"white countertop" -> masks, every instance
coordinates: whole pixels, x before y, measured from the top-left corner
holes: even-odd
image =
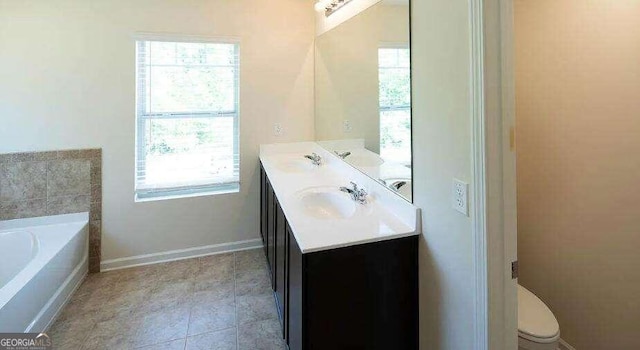
[[[397,192],[404,197],[411,200],[412,196],[412,169],[404,164],[391,160],[382,158],[379,154],[373,152],[365,148],[364,143],[364,139],[343,139],[339,140],[318,141],[318,144],[329,151],[342,153],[347,152],[351,153],[343,160],[370,177],[377,180],[390,185],[397,181],[409,181],[409,187]],[[375,161],[370,164],[362,164],[362,158],[381,161],[377,165]]]
[[[367,176],[313,142],[262,145],[260,152],[261,161],[302,253],[307,253],[416,235],[420,234],[420,210],[381,184]],[[365,214],[343,219],[322,219],[311,216],[304,212],[299,195],[300,191],[312,187],[333,187],[348,186],[350,181],[354,181],[361,187],[365,188],[369,194],[368,202],[357,209]],[[313,152],[322,156],[323,164],[303,172],[292,172],[282,171],[278,166],[279,162],[289,159],[297,159]]]

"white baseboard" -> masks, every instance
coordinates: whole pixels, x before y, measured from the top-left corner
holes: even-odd
[[[262,247],[262,243],[261,239],[248,240],[205,246],[155,253],[107,260],[101,262],[101,271],[107,271],[166,262],[217,254],[253,249]]]
[[[559,342],[559,350],[576,350],[576,348],[575,348],[562,339],[560,339]]]

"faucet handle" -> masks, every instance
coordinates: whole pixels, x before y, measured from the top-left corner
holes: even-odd
[[[341,153],[338,151],[334,151],[335,154],[342,159],[346,159],[351,153],[350,151],[346,151]]]
[[[304,157],[312,161],[314,165],[321,165],[321,162],[322,158],[316,153],[314,152],[310,155],[304,155]]]
[[[364,204],[367,203],[367,198],[368,194],[366,190],[364,189],[363,189],[356,190],[356,192],[358,201],[360,204]]]

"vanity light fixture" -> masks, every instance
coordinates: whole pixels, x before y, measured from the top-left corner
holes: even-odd
[[[319,0],[314,6],[315,10],[319,12],[324,11],[326,18],[332,14],[352,0]]]

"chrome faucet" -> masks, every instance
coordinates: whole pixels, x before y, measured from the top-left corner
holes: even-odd
[[[341,153],[337,151],[334,151],[335,154],[341,158],[344,159],[350,155],[351,155],[351,152],[348,151]]]
[[[350,195],[353,200],[361,204],[366,204],[367,201],[367,197],[368,193],[363,189],[358,187],[358,186],[354,181],[350,182],[352,186],[352,188],[344,187],[340,187],[340,191],[344,192]]]
[[[304,157],[311,160],[313,164],[317,166],[321,165],[322,158],[317,154],[315,152],[311,154],[313,155],[305,155]]]
[[[393,183],[390,186],[393,190],[398,191],[404,186],[407,185],[407,181],[397,181]]]

